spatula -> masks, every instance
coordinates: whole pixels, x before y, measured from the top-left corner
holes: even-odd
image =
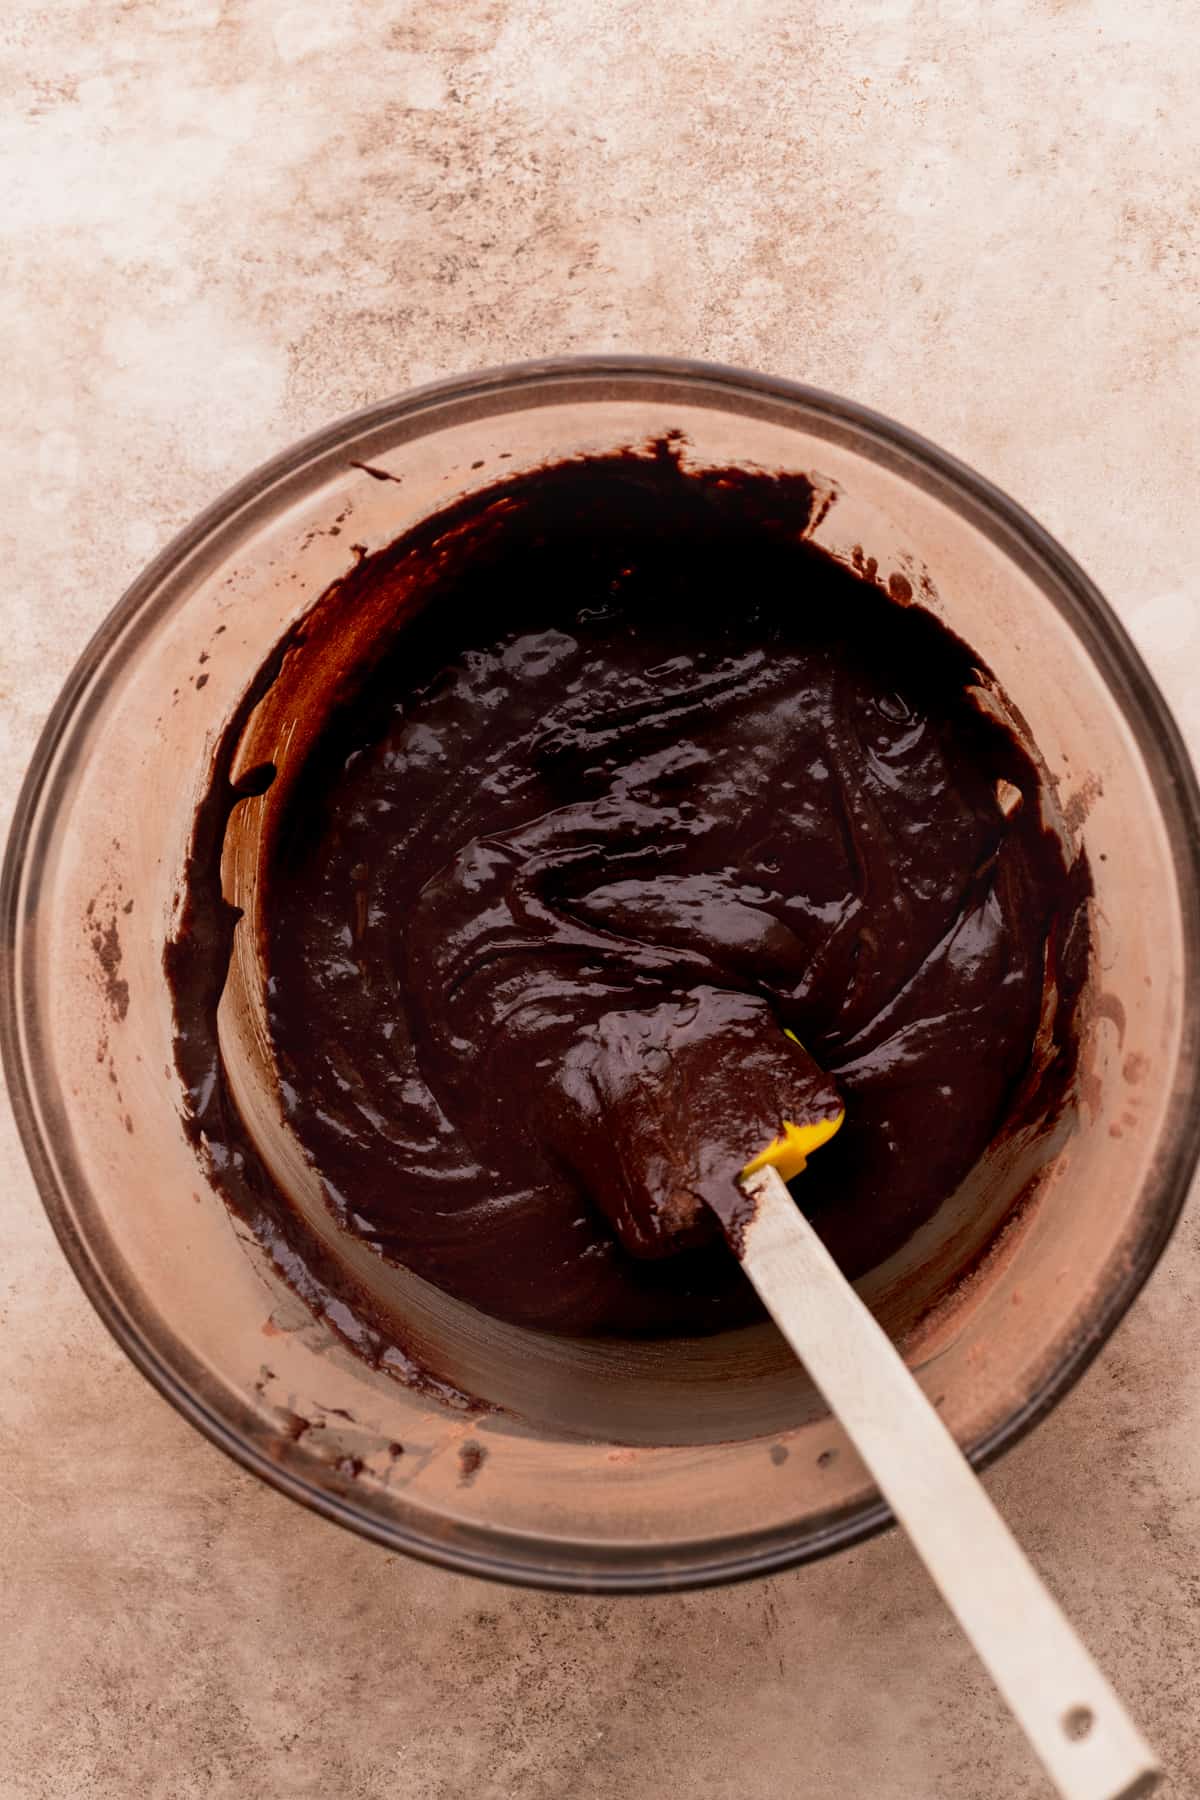
[[[1035,1572],[924,1392],[795,1203],[784,1180],[802,1170],[807,1154],[834,1133],[841,1118],[815,1126],[791,1126],[744,1169],[739,1185],[744,1202],[720,1219],[725,1235],[767,1310],[838,1418],[1064,1800],[1133,1800],[1158,1788],[1159,1764],[1108,1682]]]

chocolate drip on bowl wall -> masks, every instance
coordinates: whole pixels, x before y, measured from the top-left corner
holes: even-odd
[[[931,615],[832,559],[807,539],[814,493],[803,477],[687,469],[672,444],[519,475],[457,504],[357,566],[319,602],[258,678],[225,736],[195,835],[182,922],[167,955],[191,1125],[221,1186],[297,1287],[372,1356],[400,1335],[329,1248],[338,1232],[496,1318],[557,1333],[637,1336],[713,1332],[758,1318],[758,1304],[721,1239],[712,1206],[783,1121],[847,1112],[844,1126],[793,1189],[849,1275],[874,1270],[943,1218],[959,1276],[987,1249],[1016,1195],[979,1176],[1011,1138],[1044,1157],[1069,1122],[1078,997],[1087,968],[1086,863],[1063,852],[1036,762],[975,655]],[[262,970],[255,1025],[289,1128],[321,1186],[332,1229],[319,1240],[262,1156],[218,1041],[216,1011],[237,935],[245,964]],[[224,878],[250,909],[241,926],[221,891]]]

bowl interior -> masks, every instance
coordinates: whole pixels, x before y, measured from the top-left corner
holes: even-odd
[[[499,1410],[472,1409],[364,1363],[282,1283],[208,1182],[183,1130],[161,951],[177,917],[194,811],[214,745],[252,675],[282,633],[353,561],[463,493],[551,458],[621,448],[682,430],[690,460],[806,472],[831,501],[814,535],[839,557],[873,560],[881,576],[937,613],[981,653],[1027,724],[1046,764],[1054,813],[1085,843],[1094,876],[1094,987],[1082,1044],[1083,1102],[1076,1130],[1048,1162],[1022,1142],[863,1285],[961,1442],[980,1453],[1008,1439],[1062,1387],[1115,1320],[1165,1242],[1196,1153],[1188,1104],[1198,1051],[1186,983],[1195,964],[1194,785],[1146,674],[1077,569],[1012,506],[900,430],[826,397],[749,377],[679,365],[565,364],[445,385],[345,422],[254,476],[180,539],[138,583],[85,658],[49,730],[24,799],[9,876],[15,976],[6,1047],[31,1156],[58,1231],[99,1308],[146,1371],[219,1442],[290,1492],[386,1542],[480,1571],[568,1585],[663,1585],[751,1572],[847,1541],[884,1517],[862,1466],[769,1326],[673,1345],[571,1342],[496,1324],[350,1242],[359,1277],[405,1318],[405,1341],[432,1369]],[[250,930],[241,931],[222,1009],[222,1039],[241,1103],[272,1163],[322,1234],[337,1230],[278,1114]],[[286,763],[298,723],[283,682],[249,723],[238,761]],[[253,922],[255,848],[272,800],[245,801],[225,881]]]

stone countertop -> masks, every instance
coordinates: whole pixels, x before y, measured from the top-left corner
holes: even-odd
[[[854,6],[762,0],[452,0],[60,0],[51,9],[10,0],[0,21],[4,388],[0,826],[47,708],[88,636],[141,564],[203,505],[260,459],[336,415],[431,375],[550,352],[616,349],[690,354],[794,375],[886,410],[967,459],[1033,509],[1096,577],[1143,647],[1194,746],[1200,743],[1200,510],[1196,50],[1194,10],[1179,0],[862,0]],[[769,1582],[680,1598],[597,1601],[504,1591],[382,1554],[269,1493],[190,1430],[128,1365],[96,1321],[51,1239],[6,1111],[0,1121],[0,1770],[1,1800],[344,1796],[346,1800],[656,1800],[669,1791],[697,1800],[1017,1800],[1049,1791],[988,1682],[897,1535]],[[1069,1400],[988,1477],[994,1496],[1171,1767],[1171,1797],[1200,1793],[1200,1220],[1194,1204],[1136,1311]]]

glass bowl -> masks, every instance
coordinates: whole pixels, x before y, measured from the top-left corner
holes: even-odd
[[[582,1344],[502,1327],[381,1266],[364,1278],[398,1282],[415,1344],[433,1369],[494,1405],[472,1409],[365,1364],[281,1282],[208,1181],[184,1133],[161,951],[177,912],[192,819],[212,747],[251,676],[281,634],[352,562],[458,496],[551,458],[616,449],[682,431],[690,461],[806,472],[830,503],[813,535],[836,555],[874,568],[901,600],[914,594],[980,652],[1028,724],[1067,822],[1086,846],[1094,876],[1094,987],[1084,1029],[1079,1127],[1044,1168],[994,1171],[1006,1224],[981,1245],[978,1220],[942,1217],[862,1285],[976,1464],[1011,1444],[1068,1389],[1116,1325],[1164,1248],[1198,1159],[1199,803],[1195,778],[1163,701],[1112,611],[1078,567],[1027,514],[961,464],[887,419],[813,388],[716,366],[623,356],[530,363],[429,386],[341,421],[270,462],[214,504],[135,581],[82,656],[46,725],[20,798],[4,870],[4,1060],[27,1153],[54,1228],[90,1300],[137,1366],[210,1439],[284,1493],[386,1545],[482,1576],[588,1591],[679,1588],[764,1573],[856,1542],[890,1517],[842,1433],[768,1327],[665,1345]]]

